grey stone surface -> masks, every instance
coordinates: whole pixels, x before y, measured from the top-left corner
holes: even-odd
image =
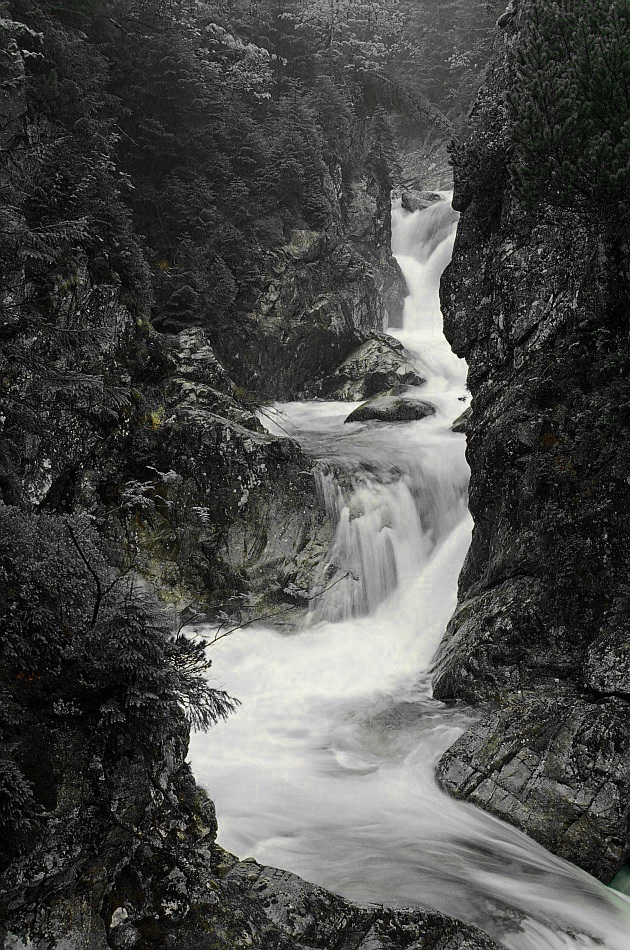
[[[467,432],[469,421],[472,415],[472,408],[469,407],[455,419],[450,429],[455,433],[464,434]]]
[[[391,394],[386,394],[373,397],[352,411],[344,421],[348,423],[374,421],[392,423],[419,420],[434,415],[436,411],[435,406],[424,400]]]
[[[602,627],[599,635],[588,648],[584,665],[584,683],[595,692],[605,695],[615,695],[630,699],[630,620],[626,615],[609,618]]]
[[[226,597],[242,593],[241,610],[258,610],[267,616],[289,610],[307,597],[319,565],[324,559],[334,529],[318,499],[314,464],[293,440],[269,435],[258,420],[255,403],[249,405],[217,358],[204,330],[197,328],[184,331],[170,341],[171,370],[162,394],[161,413],[145,429],[141,463],[150,466],[156,502],[141,523],[137,542],[147,553],[146,573],[171,598],[196,602],[202,609],[223,604]]]
[[[364,183],[356,183],[354,202],[343,217],[339,209],[327,229],[317,232],[300,229],[292,231],[285,244],[269,252],[265,271],[253,296],[251,310],[242,324],[217,331],[218,350],[232,377],[241,385],[263,397],[282,400],[319,395],[327,377],[365,340],[366,334],[401,324],[404,297],[407,293],[405,281],[390,249],[391,221],[388,195],[373,195],[364,190]]]
[[[414,212],[419,210],[423,210],[438,201],[442,200],[441,195],[435,193],[430,191],[413,191],[407,190],[402,193],[401,200],[401,205],[403,209],[410,212]]]
[[[237,864],[225,878],[225,886],[239,894],[255,894],[269,921],[291,940],[286,947],[307,949],[313,947],[334,950],[408,950],[411,946],[421,950],[494,950],[496,944],[476,929],[434,912],[404,909],[391,910],[382,906],[357,906],[288,872],[262,866],[251,860]]]
[[[322,394],[328,398],[355,401],[369,398],[389,390],[397,386],[422,386],[425,381],[418,373],[413,364],[412,359],[400,342],[383,334],[368,340],[360,345],[322,384]]]
[[[443,787],[457,797],[464,798],[511,822],[551,850],[602,879],[610,880],[627,861],[630,849],[630,723],[627,706],[621,703],[595,703],[569,691],[557,691],[556,696],[538,690],[513,695],[499,710],[492,712],[460,738],[444,755],[438,767],[438,778]]]

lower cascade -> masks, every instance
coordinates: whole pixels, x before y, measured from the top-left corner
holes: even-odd
[[[194,772],[215,800],[220,821],[219,843],[236,854],[289,870],[355,901],[429,907],[477,925],[508,950],[553,950],[557,948],[627,950],[630,924],[630,901],[487,813],[447,797],[436,785],[434,769],[441,754],[458,738],[476,714],[462,706],[448,707],[432,698],[430,664],[456,602],[457,578],[470,541],[472,523],[466,507],[467,473],[464,436],[450,431],[451,422],[466,408],[466,365],[452,354],[443,335],[438,292],[440,276],[450,257],[457,222],[445,195],[442,201],[414,214],[395,209],[393,247],[408,284],[403,330],[389,332],[404,344],[427,384],[402,394],[404,398],[420,397],[435,406],[435,415],[408,423],[344,422],[358,403],[320,402],[279,404],[265,421],[273,433],[292,435],[321,466],[319,488],[338,525],[324,582],[314,593],[304,627],[290,633],[261,625],[240,629],[212,646],[223,680],[218,684],[243,701],[238,713],[206,734],[192,736],[191,755]]]

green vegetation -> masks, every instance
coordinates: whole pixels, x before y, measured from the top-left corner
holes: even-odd
[[[630,209],[630,8],[626,0],[562,0],[552,4],[539,0],[527,0],[525,7],[526,31],[516,53],[516,82],[508,97],[514,158],[512,175],[517,194],[529,203],[548,202],[558,208],[627,216]]]

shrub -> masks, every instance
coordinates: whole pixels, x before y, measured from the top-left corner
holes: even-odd
[[[194,727],[205,729],[234,709],[236,702],[225,693],[212,688],[204,677],[211,665],[205,656],[205,643],[174,631],[172,617],[153,593],[130,576],[119,577],[107,563],[90,519],[38,512],[33,513],[0,504],[0,621],[4,633],[0,645],[0,689],[3,695],[0,733],[0,858],[27,848],[37,833],[37,806],[31,787],[21,769],[14,750],[27,722],[53,723],[60,707],[70,711],[77,728],[88,733],[101,756],[119,754],[122,748],[141,754],[149,765],[160,758],[161,745],[184,715]]]

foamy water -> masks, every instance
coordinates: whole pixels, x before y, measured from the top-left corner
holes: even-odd
[[[214,684],[241,698],[242,706],[228,721],[192,738],[191,755],[194,772],[216,802],[220,826],[219,843],[236,854],[287,869],[353,900],[431,907],[478,925],[509,950],[627,950],[630,945],[630,902],[489,814],[443,795],[433,778],[436,761],[473,720],[474,712],[432,700],[428,668],[456,602],[457,578],[470,541],[472,523],[466,508],[467,471],[464,437],[450,432],[450,423],[467,405],[465,364],[452,354],[442,334],[438,282],[451,251],[456,217],[445,201],[413,216],[396,210],[394,248],[410,288],[403,329],[394,334],[407,346],[427,384],[416,393],[436,405],[436,416],[406,424],[343,423],[355,404],[327,402],[279,404],[264,417],[271,431],[296,437],[311,456],[321,462],[321,494],[339,526],[328,559],[346,578],[315,598],[303,628],[290,634],[262,626],[238,630],[212,647]]]

